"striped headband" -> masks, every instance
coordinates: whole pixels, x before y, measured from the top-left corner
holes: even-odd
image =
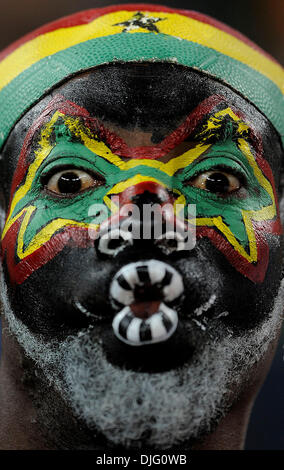
[[[74,74],[102,64],[117,62],[145,61],[170,62],[181,64],[205,72],[229,85],[255,105],[271,122],[279,133],[284,144],[284,70],[272,57],[238,32],[207,16],[191,11],[173,9],[158,5],[140,4],[127,4],[98,9],[87,10],[64,18],[44,26],[25,36],[0,53],[0,107],[1,111],[0,130],[0,150],[14,125],[27,110],[56,85]]]

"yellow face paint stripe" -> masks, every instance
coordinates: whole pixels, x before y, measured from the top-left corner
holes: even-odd
[[[81,223],[66,219],[56,219],[43,228],[33,239],[25,251],[23,247],[24,234],[31,216],[36,207],[30,205],[14,217],[9,219],[17,203],[27,193],[31,186],[36,172],[38,168],[49,154],[53,147],[49,144],[49,138],[55,123],[59,117],[66,118],[61,112],[55,112],[50,121],[42,131],[40,143],[41,150],[37,152],[35,160],[30,166],[25,183],[15,194],[11,205],[11,209],[2,235],[3,239],[7,232],[17,219],[21,217],[24,212],[26,213],[19,232],[17,252],[20,260],[32,253],[51,238],[55,232],[69,225],[74,225],[97,230],[99,225]],[[199,226],[205,225],[214,226],[220,230],[237,252],[250,262],[257,261],[257,250],[255,236],[251,219],[258,221],[273,219],[277,214],[276,206],[272,187],[257,165],[248,143],[242,138],[238,140],[240,149],[247,159],[254,172],[255,177],[271,197],[272,204],[257,211],[241,211],[248,236],[249,244],[249,255],[236,239],[228,226],[224,224],[221,217],[189,219],[189,223]],[[201,144],[166,163],[146,159],[138,160],[124,161],[110,151],[106,145],[93,139],[75,125],[80,121],[68,118],[64,120],[72,132],[76,132],[82,139],[87,148],[109,161],[125,171],[131,168],[142,165],[156,168],[171,176],[180,169],[189,165],[211,146]],[[166,187],[166,185],[157,179],[139,174],[115,185],[104,198],[105,203],[114,214],[119,208],[110,201],[109,195],[119,193],[131,186],[144,182],[151,181]],[[246,126],[236,114],[228,108],[215,114],[208,122],[208,127],[212,128],[217,125],[213,119],[222,116],[229,115],[238,122],[241,129]],[[177,190],[179,196],[175,203],[175,211],[177,204],[185,204],[185,197]]]
[[[254,172],[256,178],[269,195],[272,201],[272,204],[257,211],[248,211],[253,217],[255,221],[267,220],[268,218],[272,219],[277,213],[274,194],[273,189],[269,181],[265,178],[263,174],[257,165],[255,160],[252,154],[249,146],[247,142],[243,139],[239,139],[240,150],[242,151],[247,158]]]
[[[8,227],[5,226],[2,237],[3,239],[4,235],[9,228],[9,221],[10,217],[19,201],[26,195],[30,188],[33,182],[36,172],[41,164],[50,153],[54,146],[50,146],[49,139],[54,124],[62,113],[56,112],[52,117],[48,124],[43,128],[41,135],[41,139],[39,143],[41,150],[35,152],[36,157],[33,163],[30,165],[24,185],[19,188],[16,192],[13,198],[10,209],[6,224]]]
[[[117,183],[107,194],[104,199],[108,196],[112,194],[117,194],[122,192],[129,187],[140,183],[147,182],[153,182],[158,184],[164,187],[166,187],[166,185],[157,179],[152,177],[145,176],[138,174],[133,177],[122,182]]]
[[[87,24],[60,29],[41,35],[22,45],[2,61],[0,65],[0,90],[18,75],[35,63],[42,59],[80,43],[96,38],[117,34],[123,31],[124,26],[114,26],[118,23],[124,22],[133,17],[134,12],[122,10],[104,15]],[[159,31],[165,34],[183,39],[211,48],[227,56],[240,61],[271,79],[282,91],[284,90],[283,77],[283,72],[281,67],[259,52],[235,37],[213,26],[176,13],[154,12],[141,11],[143,13],[155,18],[164,18],[158,23]],[[127,34],[148,33],[145,29],[138,28],[128,32]]]
[[[257,260],[257,254],[254,234],[250,219],[248,225],[246,220],[244,220],[246,228],[250,230],[250,233],[248,233],[250,252],[250,254],[247,253],[237,240],[227,225],[225,225],[223,221],[221,216],[216,217],[203,218],[190,218],[185,220],[190,224],[201,227],[204,226],[213,227],[215,226],[225,237],[239,254],[241,254],[247,261],[251,263]]]
[[[17,251],[17,255],[21,260],[28,256],[32,254],[38,249],[51,239],[54,234],[58,231],[67,226],[73,226],[82,227],[91,230],[97,230],[99,226],[98,224],[91,224],[81,223],[73,220],[67,219],[56,219],[51,222],[45,227],[38,232],[25,250],[23,249],[24,241],[24,235],[31,216],[36,208],[30,205],[26,210],[26,214],[20,228],[18,238]]]
[[[248,144],[245,140],[241,138],[238,141],[240,149],[247,159],[253,170],[255,176],[259,183],[267,192],[272,200],[272,204],[257,211],[249,211],[243,210],[241,211],[249,241],[249,255],[244,249],[237,240],[227,225],[224,224],[221,217],[206,218],[192,219],[188,219],[188,222],[200,226],[216,226],[223,234],[238,253],[242,255],[245,259],[251,263],[257,261],[257,249],[254,229],[253,228],[252,220],[258,221],[271,220],[277,215],[275,200],[272,186],[262,173],[256,162]],[[214,118],[218,118],[222,116],[229,115],[236,121],[239,122],[239,130],[243,130],[248,128],[234,112],[229,107],[217,113],[208,120],[208,128],[212,129],[218,125],[218,124],[214,122]]]
[[[214,225],[222,232],[230,243],[236,250],[240,254],[251,263],[252,262],[257,260],[257,254],[256,250],[255,239],[253,230],[251,226],[246,224],[246,219],[244,219],[247,230],[249,241],[249,255],[236,239],[227,225],[225,225],[221,217],[216,217],[218,218],[213,218]]]
[[[189,165],[210,147],[210,145],[201,144],[179,156],[166,163],[157,160],[145,159],[136,159],[124,161],[118,156],[112,153],[110,149],[102,142],[99,142],[90,137],[79,127],[75,128],[74,123],[69,119],[65,119],[65,123],[73,134],[82,140],[87,149],[100,156],[116,166],[121,170],[125,171],[142,165],[161,170],[169,176],[173,176],[177,171]]]

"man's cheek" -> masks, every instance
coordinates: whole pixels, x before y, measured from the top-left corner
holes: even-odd
[[[222,253],[219,249],[214,246],[209,239],[204,237],[197,242],[197,256],[189,258],[187,262],[183,260],[178,261],[176,267],[183,271],[183,280],[185,287],[185,297],[183,307],[183,311],[187,318],[195,318],[207,329],[216,318],[224,325],[230,328],[233,334],[258,326],[270,315],[274,300],[279,288],[282,275],[282,260],[279,254],[279,238],[277,242],[274,237],[272,243],[268,242],[269,250],[269,260],[264,281],[260,283],[255,283],[235,269],[235,268]],[[220,334],[223,331],[221,327]]]
[[[11,282],[6,262],[4,262],[5,279],[8,287],[8,295],[13,310],[17,316],[35,332],[49,333],[56,336],[71,333],[89,325],[90,319],[76,308],[76,299],[87,298],[92,299],[97,312],[103,312],[105,319],[110,318],[112,314],[108,299],[108,287],[110,280],[109,274],[111,267],[109,262],[100,262],[96,257],[93,242],[85,238],[85,233],[81,234],[75,231],[69,235],[68,241],[64,240],[64,247],[55,257],[53,252],[46,248],[47,256],[51,259],[44,263],[40,260],[43,265],[39,268],[35,263],[33,272],[22,282],[17,284]]]
[[[76,244],[80,247],[85,247],[92,244],[88,233],[89,225],[85,223],[82,223],[61,218],[54,218],[50,220],[46,217],[38,216],[36,213],[38,209],[34,206],[30,206],[19,216],[4,234],[2,241],[2,256],[6,263],[8,268],[10,280],[11,284],[21,284],[32,274],[60,253],[65,246],[71,243]]]

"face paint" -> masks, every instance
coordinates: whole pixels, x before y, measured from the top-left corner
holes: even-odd
[[[105,204],[108,218],[118,210],[111,198],[114,194],[121,196],[131,188],[143,187],[150,182],[160,185],[175,194],[174,204],[196,204],[196,219],[187,218],[186,223],[197,226],[197,237],[208,237],[222,252],[237,270],[255,282],[261,282],[265,276],[269,251],[263,233],[281,234],[281,229],[272,174],[268,164],[263,158],[261,140],[249,125],[219,97],[213,96],[198,106],[177,129],[157,146],[128,148],[123,140],[105,129],[98,121],[91,119],[87,111],[71,103],[61,103],[62,108],[52,113],[51,109],[58,107],[60,97],[55,98],[27,135],[12,187],[16,191],[11,200],[8,217],[2,235],[2,250],[7,256],[11,279],[19,283],[23,282],[29,275],[56,255],[66,244],[70,238],[76,238],[83,247],[89,244],[87,231],[99,229],[99,224],[93,224],[89,209],[92,204]],[[71,168],[98,175],[101,183],[65,200],[44,191],[42,181],[63,168]],[[219,169],[238,175],[244,181],[245,193],[241,196],[233,194],[226,197],[196,187],[191,182],[200,174]],[[164,163],[158,159],[186,139],[192,139],[195,145],[188,151]],[[28,153],[35,131],[41,126],[34,153],[34,160],[27,170]],[[8,248],[17,245],[16,259]],[[73,234],[85,232],[83,237]],[[131,157],[128,161],[120,157]],[[199,123],[195,118],[198,114]]]
[[[11,195],[2,241],[3,273],[2,299],[6,318],[28,361],[28,373],[32,377],[34,404],[39,404],[38,419],[52,441],[67,448],[92,448],[98,442],[113,446],[161,448],[191,444],[192,440],[212,431],[219,421],[245,393],[260,360],[264,357],[280,323],[282,293],[279,289],[282,270],[280,225],[273,174],[277,189],[281,152],[277,131],[251,103],[258,105],[263,92],[255,93],[255,77],[261,75],[261,84],[270,82],[271,100],[278,103],[274,93],[278,75],[270,75],[269,62],[258,61],[261,71],[239,60],[234,51],[220,52],[216,44],[203,45],[193,36],[177,40],[167,29],[170,20],[152,12],[127,11],[105,19],[110,32],[119,31],[116,41],[122,55],[127,42],[142,48],[127,48],[138,63],[105,65],[67,81],[37,102],[50,88],[49,74],[45,83],[35,80],[35,95],[26,97],[25,106],[36,104],[20,119],[7,142],[2,158],[6,203]],[[116,251],[107,253],[102,236],[95,240],[91,237],[109,220],[122,225],[121,209],[129,204],[141,206],[147,201],[174,204],[176,222],[183,224],[178,205],[196,204],[196,217],[188,211],[184,225],[196,228],[197,242],[191,251],[165,249],[155,240],[128,240]],[[77,51],[94,44],[106,61],[107,50],[116,55],[115,43],[108,50],[109,36],[102,52],[98,47],[98,37],[81,42],[80,33],[76,44],[51,54],[49,67],[57,74],[54,59],[71,57],[75,50],[79,61],[88,58]],[[47,62],[45,56],[31,64],[26,54],[25,61],[27,68],[16,73],[0,92],[0,100],[5,97],[5,110],[9,108],[10,92],[26,75]],[[0,133],[3,138],[24,110],[14,94],[15,107]],[[105,219],[98,228],[90,209],[95,203],[106,207]],[[150,54],[162,64],[141,64],[148,43],[156,46]],[[52,76],[52,87],[69,77],[67,60],[62,68],[64,77]],[[209,71],[216,78],[230,79],[233,90],[199,71]],[[203,62],[191,69],[181,65],[197,56]],[[180,65],[169,65],[169,43],[177,45],[170,53]],[[274,126],[281,132],[280,116],[273,116],[269,107]],[[226,67],[219,67],[223,57],[236,74],[228,73]],[[70,61],[82,71],[90,65]],[[67,442],[66,424],[71,422],[69,432],[72,442]],[[68,178],[74,190],[64,192]],[[77,186],[79,174],[84,174],[82,186]],[[274,298],[279,290],[279,297],[272,312]],[[204,46],[208,55],[201,57]]]

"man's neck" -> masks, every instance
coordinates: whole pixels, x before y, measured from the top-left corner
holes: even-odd
[[[3,336],[1,361],[0,368],[0,450],[43,450],[48,448],[38,426],[35,410],[23,379],[23,371],[21,365],[21,356],[18,347],[12,348],[14,340],[10,336],[8,341],[6,332]]]

